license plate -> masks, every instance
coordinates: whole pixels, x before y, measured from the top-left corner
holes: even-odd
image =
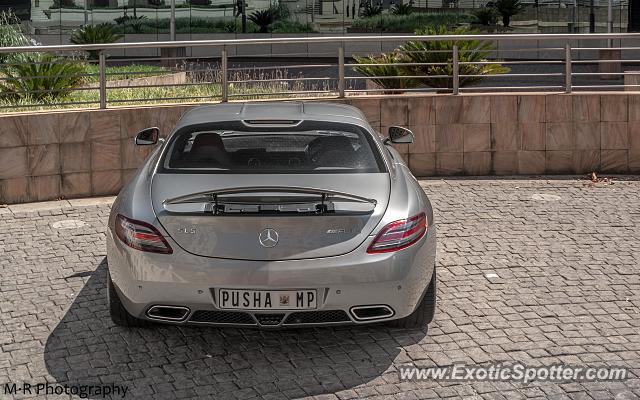
[[[317,299],[316,290],[278,290],[274,291],[252,290],[219,289],[219,308],[224,309],[263,310],[288,310],[311,309],[317,308]]]

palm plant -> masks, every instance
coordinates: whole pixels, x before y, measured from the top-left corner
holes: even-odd
[[[503,24],[505,28],[509,28],[510,24],[511,17],[520,13],[525,9],[525,5],[519,0],[497,0],[494,4],[495,10],[501,15]]]
[[[69,42],[76,44],[90,44],[113,43],[119,40],[123,36],[114,32],[113,25],[109,23],[103,23],[95,25],[86,25],[73,31]],[[97,60],[100,50],[88,50],[89,58],[92,60]]]
[[[485,26],[489,26],[496,25],[498,16],[495,9],[491,7],[482,7],[473,12],[473,14],[477,19],[479,24]]]
[[[125,24],[125,30],[127,26],[131,28],[131,30],[135,33],[141,33],[143,29],[145,16],[139,16],[138,18],[130,20]]]
[[[384,53],[379,56],[366,56],[368,57],[353,56],[354,59],[359,65],[352,68],[357,72],[365,76],[369,77],[372,82],[385,89],[390,89],[384,93],[396,93],[400,92],[404,89],[414,88],[419,85],[419,80],[404,77],[411,71],[404,66],[398,64],[405,62],[403,54],[396,52],[391,53]]]
[[[399,3],[393,7],[392,12],[393,15],[409,15],[412,13],[413,9],[410,3],[405,4]]]
[[[506,73],[510,70],[500,64],[474,64],[487,61],[487,57],[494,48],[490,42],[475,40],[437,41],[419,41],[415,40],[400,46],[399,50],[409,63],[427,64],[407,67],[411,70],[410,74],[423,77],[418,80],[426,86],[437,88],[452,88],[453,76],[453,46],[458,45],[459,75],[459,83],[460,87],[469,85],[483,79],[481,75],[489,75]],[[416,31],[416,35],[441,35],[450,34],[459,35],[476,33],[466,28],[458,28],[449,33],[444,26],[436,28],[430,28]]]
[[[143,33],[143,29],[145,24],[149,19],[145,16],[135,16],[125,15],[114,19],[113,21],[126,32],[130,31],[136,33]]]
[[[123,25],[129,22],[134,21],[142,21],[147,20],[147,16],[139,16],[135,17],[130,15],[123,15],[125,16],[118,17],[113,19],[114,22],[119,25]]]
[[[248,17],[249,20],[258,25],[260,33],[268,33],[270,25],[275,21],[274,14],[271,8],[264,10],[260,10],[256,11],[249,16]]]
[[[53,100],[66,97],[70,94],[70,90],[80,85],[85,80],[85,65],[76,61],[43,53],[24,53],[24,63],[4,64],[0,65],[0,74],[5,79],[0,82],[0,98],[18,99]]]

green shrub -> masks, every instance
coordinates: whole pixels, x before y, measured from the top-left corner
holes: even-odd
[[[192,19],[186,18],[176,18],[176,33],[232,33],[241,31],[239,19],[216,19],[196,18]],[[148,19],[143,21],[140,27],[140,33],[169,32],[169,19]],[[119,32],[132,33],[136,33],[130,25],[124,24]],[[253,32],[257,31],[257,27],[252,24],[249,27],[249,32]]]
[[[122,38],[122,35],[114,33],[114,25],[108,23],[103,23],[95,25],[87,25],[73,31],[69,42],[76,44],[92,44],[113,43]],[[97,59],[100,51],[94,50],[89,50],[88,53],[91,60]]]
[[[394,76],[405,77],[411,76],[420,78],[383,79],[371,78],[373,82],[386,89],[404,89],[423,86],[435,88],[451,88],[453,81],[453,46],[457,44],[459,51],[459,75],[479,75],[481,76],[460,76],[459,81],[460,87],[467,86],[483,79],[481,75],[505,74],[509,69],[499,64],[462,64],[466,62],[485,62],[493,47],[492,43],[475,40],[437,41],[429,41],[413,40],[402,45],[393,53],[379,56],[359,57],[353,57],[359,65],[354,67],[356,71],[368,77],[385,76],[390,77]],[[459,35],[476,33],[464,28],[458,28],[452,31],[447,31],[446,26],[415,31],[416,35],[443,35],[448,34]],[[376,66],[367,64],[404,64],[408,65],[382,65]]]
[[[0,82],[0,96],[4,99],[31,99],[39,101],[45,101],[56,100],[70,96],[70,89],[77,88],[85,79],[85,65],[80,62],[61,57],[40,53],[28,53],[23,56],[27,62],[19,65],[4,64],[0,66],[0,73],[5,79]]]
[[[409,67],[412,74],[425,76],[419,80],[424,85],[436,88],[443,88],[452,87],[453,77],[453,46],[458,45],[459,73],[461,75],[489,75],[507,73],[509,69],[499,64],[461,64],[465,62],[485,62],[495,46],[490,42],[475,40],[441,41],[416,41],[407,42],[398,49],[410,63],[443,64],[446,65],[429,65]],[[458,35],[472,34],[477,33],[465,28],[458,28],[452,31],[447,31],[446,26],[415,31],[417,35],[445,35],[449,34]],[[459,81],[460,87],[467,86],[483,79],[479,76],[469,77],[460,76]],[[441,78],[429,77],[436,75],[447,75],[449,78]]]
[[[470,23],[476,21],[472,15],[451,13],[416,13],[408,15],[379,15],[367,18],[356,19],[352,25],[355,28],[363,29],[372,32],[387,32],[391,33],[414,32],[415,30],[430,26],[449,26],[461,23]]]
[[[225,20],[212,20],[201,18],[197,18],[190,20],[187,18],[182,18],[176,21],[176,32],[184,32],[203,33],[212,31],[213,32],[233,32],[236,26],[236,21],[231,19]],[[169,29],[169,19],[164,20],[160,20],[159,29]]]
[[[400,3],[400,4],[395,5],[392,10],[392,14],[395,15],[409,15],[411,14],[413,10],[412,6],[408,3],[404,4]]]
[[[230,18],[224,19],[196,18],[191,19],[187,18],[176,18],[176,33],[233,33],[242,31],[240,18],[234,19]],[[133,27],[129,21],[116,27],[118,33],[144,33],[169,32],[169,19],[143,19],[139,27]],[[286,19],[278,19],[268,26],[268,31],[275,33],[302,33],[313,32],[311,26]],[[248,20],[247,33],[254,33],[259,32],[259,27],[254,23]]]
[[[408,75],[409,70],[404,66],[394,64],[406,62],[403,55],[397,52],[382,54],[379,56],[369,56],[365,57],[353,56],[354,59],[359,65],[352,68],[357,72],[365,76],[371,77],[370,80],[379,86],[385,89],[391,89],[384,93],[392,93],[396,91],[392,89],[399,90],[418,87],[419,83],[416,79],[401,77]]]

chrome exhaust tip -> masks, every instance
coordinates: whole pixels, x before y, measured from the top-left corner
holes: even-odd
[[[393,309],[386,305],[366,305],[364,306],[355,306],[350,309],[350,312],[356,321],[369,321],[388,318],[392,317],[395,313]]]
[[[190,313],[190,308],[181,306],[175,306],[157,305],[151,307],[147,310],[146,314],[149,319],[165,321],[169,321],[176,322],[184,321]]]

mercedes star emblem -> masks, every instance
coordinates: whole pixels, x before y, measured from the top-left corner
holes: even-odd
[[[279,240],[279,236],[276,230],[268,228],[262,231],[259,235],[259,240],[260,244],[264,247],[269,248],[276,246]]]

